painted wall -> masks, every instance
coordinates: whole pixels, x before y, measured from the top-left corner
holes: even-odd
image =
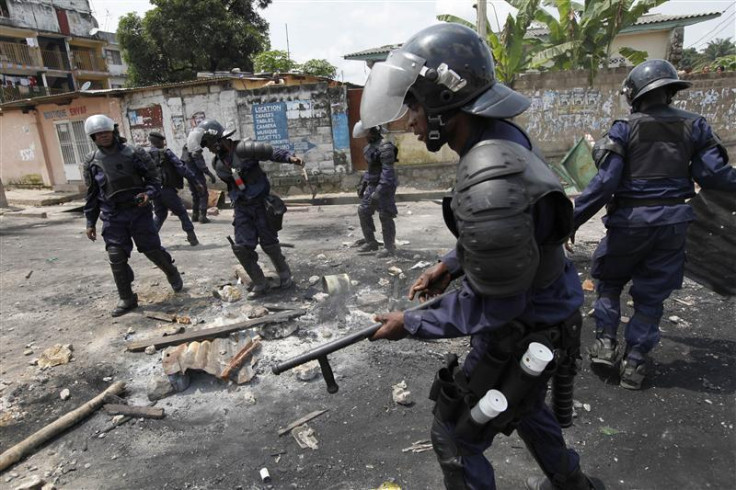
[[[523,76],[514,87],[532,99],[531,108],[514,120],[524,127],[546,155],[551,158],[557,158],[565,154],[579,138],[589,132],[596,139],[609,129],[614,120],[626,116],[629,112],[629,106],[619,92],[622,82],[629,71],[625,68],[617,68],[599,74],[592,87],[587,86],[586,72],[551,73]],[[723,75],[696,75],[689,78],[693,85],[689,90],[682,91],[676,96],[674,104],[680,108],[703,115],[728,146],[736,147],[736,73],[731,72]]]
[[[67,10],[67,16],[71,35],[88,37],[90,28],[97,27],[96,22],[92,16],[88,0],[6,0],[10,16],[15,26],[42,31],[60,32],[60,29],[55,8]]]
[[[639,32],[619,35],[615,38],[611,46],[611,61],[615,64],[617,60],[624,64],[631,64],[618,53],[619,48],[626,47],[647,52],[647,59],[666,59],[667,54],[670,41],[670,30],[662,30],[658,31]]]
[[[35,113],[24,114],[20,111],[5,111],[0,118],[0,133],[2,137],[2,143],[0,147],[0,178],[6,186],[21,183],[30,184],[39,180],[45,185],[51,185],[51,179],[47,169],[42,147],[40,130]]]
[[[19,110],[5,110],[0,118],[2,141],[0,148],[0,174],[5,184],[9,185],[30,174],[41,174],[44,186],[61,188],[70,182],[65,172],[61,147],[56,128],[57,123],[62,122],[82,121],[94,114],[106,114],[118,122],[122,121],[119,100],[114,98],[101,98],[83,97],[75,99],[69,105],[46,104],[38,106],[26,114]],[[81,180],[74,179],[71,183],[81,183]]]

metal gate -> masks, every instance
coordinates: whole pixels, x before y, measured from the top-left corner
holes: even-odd
[[[65,175],[67,181],[78,181],[82,180],[81,169],[84,157],[95,148],[90,138],[85,134],[84,127],[84,121],[81,120],[77,121],[64,121],[55,123],[58,138],[63,160]]]

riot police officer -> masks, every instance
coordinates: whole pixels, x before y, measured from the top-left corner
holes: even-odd
[[[372,215],[378,210],[383,233],[384,249],[377,253],[377,257],[381,258],[394,255],[396,231],[394,220],[397,215],[395,196],[398,180],[395,172],[394,165],[398,151],[394,144],[384,140],[381,126],[369,128],[366,132],[360,120],[354,127],[353,138],[367,137],[368,142],[363,151],[364,157],[368,165],[368,170],[363,174],[359,187],[358,194],[361,200],[358,210],[359,219],[365,242],[357,251],[362,252],[378,251],[379,245],[375,237],[375,227]]]
[[[196,180],[193,182],[189,181],[188,183],[193,202],[192,211],[192,221],[197,221],[201,224],[205,224],[210,221],[207,217],[208,191],[205,175],[209,177],[212,184],[216,182],[215,176],[207,166],[202,154],[202,150],[190,153],[186,145],[182,148],[182,154],[181,159],[187,167],[194,175]]]
[[[623,83],[622,91],[631,107],[631,116],[615,121],[609,131],[594,147],[594,158],[599,171],[575,202],[574,223],[575,230],[608,204],[608,211],[604,221],[607,232],[593,256],[592,276],[598,280],[594,314],[596,325],[596,340],[589,350],[593,365],[614,366],[619,362],[620,386],[630,389],[640,389],[646,374],[647,355],[660,340],[658,325],[663,312],[663,303],[672,291],[681,288],[684,268],[686,231],[695,214],[685,200],[695,195],[693,181],[705,188],[736,191],[736,170],[728,164],[728,154],[703,116],[671,107],[672,98],[677,92],[690,86],[690,82],[679,80],[676,70],[668,61],[655,59],[646,61],[633,68]],[[624,346],[617,343],[617,332],[621,317],[620,296],[623,288],[630,279],[632,283],[630,291],[634,304],[634,314],[626,326]]]
[[[249,141],[231,140],[234,130],[227,131],[220,123],[214,120],[204,120],[188,135],[187,146],[191,152],[205,146],[215,154],[212,165],[217,176],[226,183],[231,201],[234,208],[234,224],[235,238],[231,248],[253,283],[248,297],[253,298],[261,296],[267,292],[270,287],[258,262],[258,255],[255,250],[257,245],[269,256],[279,276],[279,288],[288,288],[293,284],[290,269],[282,252],[278,237],[278,226],[274,226],[274,216],[268,211],[273,211],[273,196],[270,196],[270,182],[258,162],[267,160],[298,165],[303,165],[302,159],[291,154],[288,150],[272,148],[269,144]]]
[[[535,335],[558,353],[558,362],[567,364],[577,356],[583,295],[575,267],[564,257],[563,244],[572,229],[572,209],[557,178],[535,152],[527,134],[508,120],[527,109],[530,100],[495,80],[493,60],[488,46],[472,29],[454,24],[440,24],[422,30],[389,55],[386,62],[374,64],[362,95],[361,119],[369,127],[401,118],[408,106],[408,125],[429,150],[436,153],[445,143],[460,156],[456,186],[444,209],[447,225],[457,238],[456,247],[417,279],[410,289],[410,296],[430,297],[444,291],[450,282],[464,273],[461,287],[422,311],[385,313],[376,317],[383,325],[371,339],[397,340],[411,334],[422,339],[471,336],[471,349],[461,369],[450,363],[438,376],[432,396],[437,402],[430,436],[448,489],[495,489],[493,468],[483,454],[497,433],[517,431],[547,477],[528,479],[529,489],[593,489],[591,481],[580,470],[578,453],[566,447],[558,421],[544,401],[547,383],[520,384],[517,391],[524,394],[495,422],[471,423],[466,415],[478,399],[518,365],[519,347],[526,347]]]
[[[152,159],[161,172],[162,186],[160,194],[154,201],[154,223],[159,231],[168,215],[169,210],[179,218],[182,228],[185,232],[190,245],[195,246],[199,243],[191,220],[188,215],[185,207],[178,195],[178,189],[183,189],[183,181],[185,177],[191,186],[201,187],[194,174],[170,149],[165,147],[165,138],[161,133],[153,131],[148,136],[151,146],[149,153]]]
[[[86,219],[86,235],[91,241],[96,241],[96,223],[99,217],[103,222],[102,233],[120,300],[112,312],[112,316],[120,316],[138,306],[137,295],[132,291],[133,271],[128,263],[134,241],[138,250],[165,273],[173,290],[178,293],[183,287],[182,278],[171,257],[162,246],[151,212],[151,201],[159,196],[161,181],[157,168],[145,150],[126,144],[118,134],[115,122],[105,115],[93,115],[85,120],[85,132],[94,142],[98,148],[87,156],[82,169],[87,191],[84,212]]]

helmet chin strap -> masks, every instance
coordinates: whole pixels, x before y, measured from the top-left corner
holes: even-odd
[[[448,136],[446,132],[446,123],[459,111],[453,110],[448,112],[437,114],[427,114],[427,129],[428,127],[426,146],[430,152],[437,152],[448,142]]]

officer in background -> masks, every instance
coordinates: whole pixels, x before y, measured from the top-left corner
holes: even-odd
[[[235,130],[226,131],[222,125],[215,120],[204,120],[189,135],[187,145],[190,151],[205,147],[215,154],[212,165],[218,177],[226,183],[231,201],[234,208],[234,222],[235,239],[232,243],[233,252],[253,282],[248,298],[260,297],[267,292],[270,287],[258,262],[258,255],[255,250],[257,245],[269,256],[279,276],[281,288],[288,288],[293,284],[290,269],[281,250],[277,230],[270,221],[267,206],[271,206],[270,183],[259,162],[267,160],[298,165],[303,165],[302,159],[283,149],[273,149],[269,144],[229,139]]]
[[[397,215],[395,196],[398,181],[394,167],[398,150],[391,142],[383,141],[382,129],[380,126],[370,128],[366,131],[360,120],[354,127],[353,138],[367,137],[368,142],[363,151],[365,160],[368,165],[368,169],[363,175],[359,186],[358,195],[361,200],[358,210],[359,219],[365,242],[357,251],[362,252],[371,252],[379,249],[379,244],[375,238],[375,229],[373,214],[378,210],[383,233],[384,249],[375,255],[381,259],[395,254],[395,245],[396,231],[394,219]]]
[[[508,120],[529,108],[530,100],[495,81],[493,60],[487,44],[472,29],[454,24],[440,24],[421,30],[388,57],[386,62],[373,65],[361,102],[361,119],[366,126],[376,126],[402,117],[408,106],[408,125],[429,150],[436,153],[445,143],[460,156],[452,199],[443,206],[447,225],[457,238],[456,247],[437,264],[424,272],[410,288],[410,297],[428,298],[444,291],[452,280],[465,273],[460,290],[451,292],[423,311],[385,313],[376,317],[383,325],[371,339],[397,340],[409,335],[420,338],[448,338],[470,335],[471,349],[461,369],[451,362],[438,375],[440,397],[433,388],[431,398],[437,400],[431,438],[448,489],[495,489],[494,470],[483,454],[499,431],[509,434],[515,429],[547,476],[527,480],[530,489],[588,490],[594,486],[580,469],[578,453],[566,447],[557,419],[545,402],[546,382],[518,385],[525,394],[497,420],[482,425],[468,420],[469,409],[490,389],[518,364],[518,348],[528,346],[533,335],[573,362],[579,339],[583,294],[575,267],[564,256],[563,245],[572,230],[572,207],[556,177],[535,153],[528,135]]]
[[[686,231],[689,223],[694,220],[694,212],[684,200],[695,196],[693,181],[706,188],[736,192],[736,169],[730,166],[725,148],[702,116],[671,107],[672,96],[690,86],[690,82],[679,80],[676,69],[666,60],[648,60],[633,68],[623,83],[622,91],[633,111],[627,119],[615,121],[610,130],[594,147],[594,158],[599,171],[575,202],[574,227],[579,228],[605,205],[609,205],[604,220],[607,232],[593,256],[592,276],[598,280],[595,305],[596,339],[589,352],[593,365],[614,366],[620,361],[620,386],[630,389],[640,389],[645,378],[647,354],[655,347],[660,338],[658,326],[663,313],[663,303],[674,290],[682,286],[685,256]],[[620,298],[623,287],[630,279],[633,283],[629,291],[634,301],[634,314],[625,328],[625,346],[618,345],[617,332],[621,317]]]
[[[212,185],[216,182],[215,175],[211,172],[206,163],[202,154],[202,150],[195,152],[190,152],[185,144],[182,150],[181,160],[185,163],[188,169],[195,175],[195,182],[188,182],[193,201],[192,212],[192,221],[197,221],[201,224],[205,224],[210,221],[207,217],[207,213],[208,197],[209,197],[205,175],[209,176]]]
[[[112,312],[113,317],[122,315],[138,306],[137,296],[132,290],[133,272],[128,263],[134,240],[137,249],[164,272],[173,290],[178,293],[183,287],[182,279],[170,256],[162,246],[151,212],[151,201],[157,198],[161,187],[161,180],[157,168],[145,150],[128,144],[119,136],[114,120],[104,115],[93,115],[86,119],[84,126],[86,134],[92,139],[98,148],[87,156],[82,169],[87,191],[84,212],[86,219],[86,235],[92,241],[96,240],[96,223],[99,216],[103,222],[102,233],[120,300]]]
[[[183,189],[183,181],[185,177],[190,185],[197,188],[201,187],[194,174],[170,149],[165,147],[165,138],[160,132],[149,132],[149,140],[152,146],[149,150],[151,158],[160,170],[162,181],[162,187],[159,195],[154,201],[154,223],[159,231],[168,215],[169,210],[180,219],[181,225],[187,236],[187,241],[193,246],[199,245],[195,232],[193,224],[189,217],[185,207],[178,194],[178,189]]]

